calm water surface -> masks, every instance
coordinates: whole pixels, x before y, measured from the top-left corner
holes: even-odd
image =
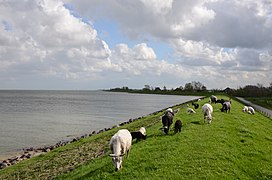
[[[62,140],[66,140],[97,130],[115,125],[128,120],[131,118],[136,118],[186,101],[198,98],[194,96],[147,95],[143,94],[116,93],[100,91],[0,91],[0,156],[29,147],[37,147],[54,144]]]

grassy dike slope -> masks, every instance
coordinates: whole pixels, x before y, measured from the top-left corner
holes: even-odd
[[[220,112],[221,104],[213,104],[214,110],[212,124],[208,125],[203,123],[203,116],[201,112],[201,108],[197,109],[197,113],[190,115],[186,114],[187,107],[181,106],[178,114],[176,114],[174,122],[178,119],[182,120],[184,126],[181,133],[174,135],[172,130],[169,135],[163,135],[158,129],[162,126],[160,119],[161,113],[146,117],[127,125],[90,137],[54,150],[44,155],[38,156],[22,162],[14,166],[0,170],[0,179],[20,179],[24,178],[35,179],[50,179],[59,175],[58,179],[193,179],[261,179],[272,179],[272,120],[259,113],[252,115],[241,112],[243,105],[232,99],[232,108],[229,114]],[[133,144],[129,157],[124,159],[123,168],[120,172],[115,172],[111,159],[108,155],[109,151],[108,143],[112,135],[120,128],[126,128],[132,131],[136,130],[140,127],[149,125],[153,124],[147,128],[147,139]],[[200,107],[209,100],[207,98],[199,102]]]

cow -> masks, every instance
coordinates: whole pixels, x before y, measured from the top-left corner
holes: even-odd
[[[130,132],[126,129],[122,129],[117,132],[117,133],[113,135],[110,141],[110,148],[112,152],[113,153],[109,155],[113,158],[112,159],[115,169],[115,171],[119,171],[121,169],[123,157],[126,153],[128,157],[128,153],[129,153],[131,147],[132,141],[132,137]]]

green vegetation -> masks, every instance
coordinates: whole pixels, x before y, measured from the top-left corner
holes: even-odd
[[[232,97],[236,96],[241,97],[272,97],[272,84],[271,82],[269,87],[264,87],[264,86],[260,84],[254,85],[248,85],[244,87],[241,87],[237,89],[232,89],[228,87],[223,90],[217,89],[207,90],[206,86],[199,82],[194,81],[190,83],[186,83],[184,87],[181,86],[176,88],[168,89],[167,89],[165,85],[162,89],[159,87],[155,87],[155,88],[149,85],[145,85],[143,89],[131,89],[125,86],[121,88],[115,88],[108,90],[104,91],[121,92],[135,93],[154,94],[161,94],[180,95],[194,95],[209,96],[213,94],[217,94],[226,95]]]
[[[97,135],[82,139],[79,141],[54,150],[48,153],[22,162],[6,169],[0,170],[0,179],[50,179],[56,177],[59,179],[271,179],[272,177],[272,125],[271,120],[259,113],[252,115],[242,112],[243,105],[232,99],[232,108],[229,114],[220,112],[221,104],[213,104],[214,110],[213,114],[214,118],[211,124],[203,123],[203,116],[201,112],[201,106],[209,100],[207,98],[199,102],[200,106],[196,114],[186,114],[187,106],[181,105],[173,108],[180,108],[180,111],[176,114],[174,122],[178,119],[182,120],[183,124],[182,133],[174,134],[172,130],[169,135],[163,135],[159,129],[162,125],[160,119],[162,112],[140,119],[134,122]],[[123,167],[119,172],[115,172],[111,159],[108,155],[110,153],[108,145],[111,136],[121,128],[126,128],[132,131],[137,130],[142,126],[147,126],[147,140],[138,142],[134,142],[128,158],[124,158]],[[219,96],[217,98],[227,98]]]
[[[251,101],[253,103],[269,109],[272,110],[272,97],[250,97],[246,98],[246,100]]]
[[[247,97],[272,97],[272,84],[271,82],[269,87],[264,87],[264,86],[260,84],[254,85],[248,85],[242,88],[240,87],[239,89],[235,90],[230,90],[229,93],[230,94],[234,96]]]
[[[206,88],[203,84],[199,82],[194,81],[190,83],[186,83],[184,87],[181,86],[174,89],[167,89],[165,85],[162,89],[159,87],[153,87],[149,85],[145,85],[143,89],[131,89],[125,86],[120,88],[115,88],[108,90],[106,90],[104,91],[120,92],[136,93],[151,94],[158,94],[177,95],[202,95],[200,96],[208,95],[206,96],[210,95]]]

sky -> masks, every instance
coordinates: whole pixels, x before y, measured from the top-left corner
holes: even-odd
[[[149,0],[91,0],[25,0],[21,1],[13,0],[0,0],[0,89],[44,89],[67,90],[87,90],[106,89],[127,86],[131,88],[140,89],[147,85],[154,87],[164,87],[168,89],[182,86],[193,81],[199,81],[209,89],[239,88],[248,85],[255,85],[260,84],[268,88],[272,80],[272,0]]]

